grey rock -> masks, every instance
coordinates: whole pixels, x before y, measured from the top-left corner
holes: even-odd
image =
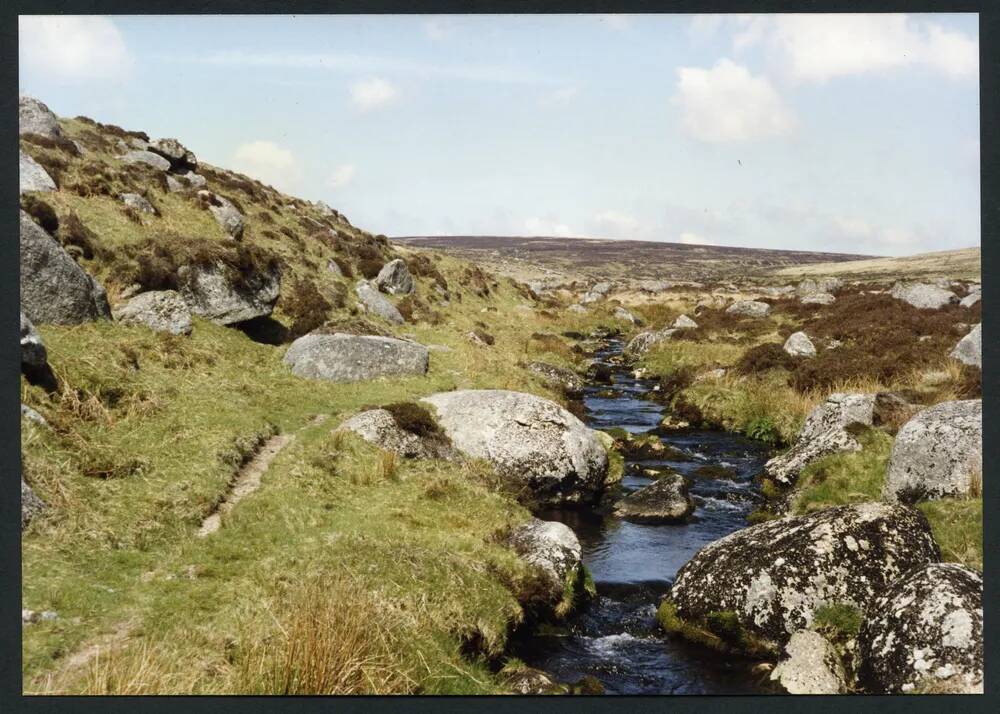
[[[865,611],[888,585],[913,568],[940,560],[940,554],[925,516],[920,511],[901,505],[878,502],[836,507],[801,516],[787,517],[750,526],[705,546],[679,570],[669,594],[681,619],[701,623],[711,612],[734,611],[741,625],[752,634],[780,646],[788,641],[792,633],[811,626],[816,609],[824,605],[840,603]]]
[[[401,324],[405,322],[403,316],[395,306],[383,296],[368,282],[361,280],[356,284],[355,291],[357,296],[365,311],[380,317],[394,324]]]
[[[20,315],[20,330],[21,364],[37,368],[44,368],[47,364],[47,351],[40,335],[30,320],[21,310]]]
[[[162,138],[150,142],[148,147],[150,151],[160,155],[167,159],[172,169],[179,171],[181,170],[197,168],[198,162],[194,154],[175,139],[169,138]]]
[[[129,164],[145,164],[162,171],[168,171],[170,168],[170,162],[166,159],[159,155],[149,151],[139,150],[134,150],[126,153],[120,157],[120,160]]]
[[[619,306],[613,310],[613,315],[616,319],[624,321],[634,325],[642,323],[641,321],[633,315],[630,311],[623,307]]]
[[[789,336],[783,346],[783,350],[790,355],[797,357],[814,357],[817,353],[816,348],[805,332],[799,331]]]
[[[941,403],[920,412],[900,428],[892,448],[883,493],[883,499],[908,503],[919,500],[955,496],[965,496],[972,488],[981,487],[982,473],[982,400],[961,400]]]
[[[983,631],[982,574],[953,563],[935,563],[916,568],[889,586],[869,608],[858,635],[859,681],[868,693],[902,693],[924,690],[953,693],[983,693]]]
[[[279,296],[281,275],[279,270],[257,272],[249,275],[237,276],[221,264],[205,266],[184,266],[177,272],[180,279],[180,294],[192,313],[202,316],[220,325],[228,325],[259,317],[270,315]]]
[[[19,152],[19,190],[21,194],[29,192],[45,192],[57,190],[55,183],[43,167],[39,164],[29,155],[23,152]]]
[[[948,304],[958,302],[958,298],[952,291],[927,283],[911,283],[897,282],[893,287],[890,293],[892,297],[903,301],[915,307],[923,309],[938,309]]]
[[[974,326],[970,332],[958,342],[956,346],[950,354],[951,357],[965,364],[982,368],[982,342],[981,323]]]
[[[970,293],[965,297],[960,300],[960,304],[962,307],[969,308],[973,306],[981,301],[981,292],[977,292]]]
[[[232,237],[238,240],[242,237],[245,227],[245,222],[241,213],[230,201],[207,190],[201,190],[196,194],[206,205],[219,225]]]
[[[829,277],[825,278],[813,279],[810,278],[802,280],[794,291],[801,296],[808,296],[820,293],[835,293],[843,287],[843,281],[834,277]]]
[[[526,487],[539,504],[590,503],[603,491],[608,468],[607,452],[595,432],[566,410],[553,402],[530,394],[503,390],[461,390],[434,394],[421,400],[435,406],[440,424],[457,449],[469,456],[489,460],[500,475],[520,487]]]
[[[24,211],[20,211],[20,301],[23,312],[33,323],[77,324],[111,316],[106,294],[103,288],[73,260],[58,242],[33,221]]]
[[[21,418],[40,426],[45,427],[49,427],[47,420],[38,412],[34,409],[22,403],[20,407]]]
[[[567,582],[575,578],[582,563],[581,558],[582,550],[580,542],[572,530],[564,524],[556,521],[547,521],[533,519],[514,529],[508,537],[507,543],[524,561],[538,569],[543,575],[549,602],[553,605],[562,598]]]
[[[26,483],[22,477],[21,482],[21,526],[22,530],[34,519],[40,515],[47,507],[47,506],[34,492]]]
[[[396,295],[407,295],[414,292],[414,281],[406,264],[402,259],[397,258],[384,265],[373,281],[375,287],[384,292]]]
[[[455,457],[455,451],[444,437],[413,433],[402,428],[390,412],[384,409],[372,409],[360,413],[345,421],[338,430],[350,431],[357,434],[366,441],[375,445],[384,450],[393,452],[407,458],[424,458],[449,459]]]
[[[362,335],[334,334],[330,335],[312,333],[299,338],[292,343],[285,355],[284,362],[291,366],[293,373],[300,377],[338,382],[354,382],[370,380],[382,377],[396,377],[419,376],[426,373],[429,361],[429,352],[423,345],[388,337]]]
[[[682,315],[678,316],[672,324],[672,328],[677,329],[697,329],[699,324],[683,313]]]
[[[144,197],[135,193],[122,193],[119,197],[122,202],[128,207],[142,213],[155,214],[156,211],[152,204]]]
[[[331,259],[327,264],[327,270],[336,278],[344,278],[343,272],[340,267],[335,261]]]
[[[541,377],[546,384],[561,390],[567,394],[573,395],[582,393],[585,386],[584,380],[572,370],[542,362],[536,361],[525,365],[529,371]]]
[[[142,293],[132,298],[116,312],[115,319],[126,324],[142,324],[157,332],[165,332],[177,335],[190,333],[192,329],[191,312],[186,302],[178,292],[169,290],[165,291],[153,291]]]
[[[835,649],[826,639],[816,632],[808,630],[801,630],[794,633],[785,647],[786,657],[771,671],[770,680],[779,683],[789,694],[807,694],[818,695],[841,694],[846,693],[846,674],[842,663]]]
[[[726,309],[726,313],[750,317],[759,318],[765,317],[770,313],[771,307],[769,304],[757,301],[747,300],[740,300],[735,302]]]
[[[800,297],[800,303],[807,304],[828,305],[833,303],[836,299],[834,295],[827,293],[814,293]]]
[[[607,282],[598,282],[589,289],[580,299],[580,303],[585,305],[596,302],[606,297],[612,288],[611,283]]]
[[[167,175],[166,180],[169,191],[174,193],[189,189],[203,189],[207,184],[207,180],[201,175],[189,170],[186,174],[171,174]]]
[[[19,111],[19,135],[34,134],[54,138],[61,136],[61,130],[56,115],[42,102],[34,98],[24,95],[19,95],[18,107]]]
[[[119,140],[125,147],[125,151],[132,149],[143,151],[150,151],[150,142],[146,141],[139,137],[133,136],[129,136],[127,142],[122,142],[121,138]]]
[[[646,352],[657,343],[670,339],[673,334],[677,332],[677,328],[669,328],[657,331],[645,331],[638,334],[627,344],[624,351],[626,356],[635,357],[640,355]]]
[[[616,503],[614,507],[614,513],[621,518],[638,523],[655,524],[684,522],[693,511],[696,505],[688,493],[689,483],[681,474],[669,474],[648,485],[633,492]]]

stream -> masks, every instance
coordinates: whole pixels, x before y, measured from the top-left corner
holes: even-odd
[[[542,519],[562,521],[574,530],[581,543],[583,562],[593,575],[598,596],[559,625],[542,625],[514,640],[511,653],[560,682],[575,682],[588,675],[598,678],[608,694],[746,694],[762,692],[745,659],[727,657],[664,635],[655,621],[655,610],[679,568],[706,544],[746,526],[746,517],[760,496],[751,482],[769,456],[765,445],[728,432],[686,429],[663,431],[662,442],[684,453],[673,453],[670,460],[627,460],[621,495],[653,483],[635,468],[667,466],[689,477],[696,509],[689,523],[668,525],[644,525],[629,523],[610,514],[610,503],[593,510],[548,510],[537,514]],[[652,389],[652,381],[634,378],[630,370],[607,361],[621,353],[623,345],[612,339],[595,356],[612,368],[612,384],[590,384],[585,390],[586,424],[595,429],[618,427],[637,434],[658,427],[665,408],[642,397]],[[716,466],[729,470],[731,478],[693,477],[699,467]]]

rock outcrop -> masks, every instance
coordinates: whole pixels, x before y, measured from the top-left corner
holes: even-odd
[[[858,679],[867,692],[872,694],[923,691],[934,693],[983,693],[983,636],[982,575],[957,564],[935,563],[914,569],[889,587],[872,603],[862,624],[857,640],[860,663]]]
[[[436,408],[439,423],[456,448],[470,457],[489,460],[500,475],[519,488],[525,488],[537,504],[587,503],[593,501],[603,490],[608,469],[608,455],[597,434],[569,412],[553,402],[530,394],[503,390],[462,390],[435,394],[421,400]]]
[[[361,280],[356,284],[355,291],[360,303],[366,311],[395,324],[401,324],[405,322],[403,316],[395,306],[383,296],[367,281]]]
[[[657,331],[645,331],[638,334],[627,344],[624,350],[625,355],[631,357],[636,357],[646,352],[657,343],[670,339],[673,334],[677,332],[678,328],[669,328]]]
[[[29,523],[29,522],[39,515],[46,509],[46,505],[34,492],[26,483],[22,477],[21,482],[21,525],[22,531]]]
[[[938,309],[948,304],[958,302],[958,297],[950,291],[929,283],[911,283],[897,282],[891,290],[890,295],[894,298],[901,300],[915,307],[923,309]]]
[[[57,190],[55,183],[43,167],[34,160],[30,155],[20,152],[19,157],[19,190],[21,194],[29,192],[45,192]]]
[[[277,268],[242,274],[236,274],[221,263],[211,265],[183,266],[178,272],[181,295],[191,311],[221,325],[228,325],[270,315],[279,296],[281,275]]]
[[[151,214],[155,214],[156,210],[150,202],[146,198],[139,194],[133,193],[122,193],[119,197],[122,202],[129,208],[141,213]]]
[[[61,245],[22,210],[20,216],[20,301],[23,312],[33,323],[76,324],[112,316],[104,289],[74,261]]]
[[[815,346],[805,332],[799,331],[789,336],[783,346],[784,351],[788,354],[795,357],[814,357],[817,353]]]
[[[585,386],[584,380],[572,370],[542,362],[535,361],[526,365],[526,369],[542,378],[548,385],[556,388],[569,395],[576,395],[581,394]]]
[[[671,327],[674,329],[697,329],[698,325],[696,321],[684,314],[683,314],[676,318]]]
[[[42,102],[34,98],[24,95],[19,95],[18,107],[19,111],[19,135],[34,134],[52,138],[61,137],[61,130],[56,115]]]
[[[689,482],[679,474],[668,474],[658,479],[653,483],[633,492],[616,503],[614,513],[623,519],[638,523],[654,524],[683,522],[694,511],[695,505],[688,492]]]
[[[843,281],[835,277],[827,277],[816,279],[808,278],[801,281],[795,289],[796,293],[801,296],[809,296],[817,294],[828,294],[835,293],[843,287]]]
[[[405,262],[401,259],[397,258],[385,264],[373,281],[373,285],[380,290],[387,293],[397,295],[407,295],[413,293],[415,288],[413,278]]]
[[[744,300],[740,300],[735,302],[726,309],[726,313],[736,315],[757,318],[762,318],[768,316],[772,307],[768,304],[760,301]]]
[[[949,496],[965,496],[971,491],[981,491],[982,469],[982,400],[961,400],[941,403],[920,412],[901,427],[893,445],[883,490],[883,498],[906,503]]]
[[[178,140],[171,138],[161,138],[148,143],[148,150],[162,156],[169,162],[171,171],[184,172],[197,169],[198,165],[197,159],[193,153],[181,144]]]
[[[776,682],[790,694],[805,694],[820,695],[843,694],[846,690],[846,674],[841,660],[832,644],[816,632],[809,630],[800,630],[792,635],[785,647],[786,657],[771,671],[770,680]]]
[[[188,334],[192,331],[191,312],[185,300],[175,291],[153,291],[142,293],[132,298],[115,312],[115,320],[127,324],[142,324],[157,332],[165,332],[177,335]]]
[[[237,240],[241,240],[245,227],[244,217],[231,201],[208,190],[202,189],[197,192],[198,197],[209,210],[217,222],[229,236]]]
[[[982,342],[981,323],[974,326],[970,332],[958,342],[956,346],[950,354],[951,357],[963,363],[971,366],[982,367]]]
[[[357,434],[366,441],[375,445],[384,450],[393,452],[405,458],[431,458],[448,459],[454,457],[455,453],[447,439],[440,432],[426,433],[416,433],[403,427],[389,410],[379,408],[364,411],[345,421],[338,430],[350,431]]]
[[[129,164],[145,164],[161,171],[168,171],[170,168],[170,162],[160,155],[147,150],[131,150],[119,157],[122,162]]]
[[[707,545],[679,570],[669,594],[679,617],[689,622],[703,622],[711,613],[732,612],[747,632],[779,645],[786,643],[794,632],[809,627],[816,609],[826,604],[849,604],[863,611],[892,583],[909,570],[940,560],[940,554],[925,516],[919,511],[905,506],[876,502],[831,508],[807,515],[787,517],[751,526]]]
[[[312,333],[299,338],[292,343],[285,355],[284,362],[291,366],[292,372],[300,377],[338,382],[358,382],[384,377],[397,377],[418,376],[426,373],[429,362],[429,352],[423,345],[394,338],[368,335],[330,334],[320,334]]]

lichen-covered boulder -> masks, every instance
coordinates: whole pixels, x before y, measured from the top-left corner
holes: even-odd
[[[18,107],[19,111],[19,135],[34,134],[54,138],[61,136],[61,130],[56,115],[42,102],[32,97],[25,95],[19,95]]]
[[[814,293],[802,296],[799,301],[803,304],[827,305],[832,304],[836,300],[835,296],[829,293]]]
[[[923,309],[938,309],[948,304],[958,302],[958,298],[952,291],[927,283],[914,283],[896,282],[890,292],[892,297],[903,301],[915,307]]]
[[[786,658],[779,662],[771,672],[770,680],[776,682],[786,691],[791,694],[831,695],[845,693],[847,676],[842,662],[833,645],[818,633],[810,630],[800,630],[793,634],[785,647]]]
[[[470,457],[489,460],[500,475],[518,487],[526,489],[537,504],[585,503],[594,501],[604,488],[608,470],[608,455],[597,434],[569,412],[554,402],[534,395],[506,390],[461,390],[434,394],[422,399],[436,409],[439,423],[456,448]]]
[[[789,336],[783,346],[783,350],[790,355],[797,357],[812,357],[816,355],[816,348],[806,333],[801,331],[798,331]]]
[[[415,288],[414,281],[406,264],[403,260],[397,258],[385,264],[373,281],[374,286],[384,292],[396,295],[407,295],[413,293]]]
[[[145,150],[132,150],[118,158],[126,164],[145,164],[161,171],[168,171],[170,168],[170,162],[158,154]]]
[[[801,281],[795,289],[796,293],[801,296],[808,296],[820,293],[835,293],[843,287],[843,281],[835,277],[828,277],[816,279],[808,278]]]
[[[174,138],[161,138],[148,143],[148,150],[157,154],[168,160],[172,170],[179,172],[198,168],[198,161],[194,154]]]
[[[962,338],[950,354],[951,357],[963,363],[971,366],[982,367],[982,341],[981,324],[976,324],[971,331]]]
[[[19,157],[19,190],[21,194],[29,192],[45,192],[57,190],[55,183],[43,167],[34,160],[30,155],[20,152]]]
[[[245,227],[245,221],[243,216],[231,201],[210,191],[202,189],[198,191],[197,196],[212,214],[218,224],[225,230],[228,235],[237,240],[241,240]]]
[[[771,306],[767,303],[758,301],[746,300],[740,300],[735,302],[726,309],[726,313],[729,314],[757,318],[762,318],[770,314]]]
[[[168,191],[174,193],[189,189],[203,189],[207,184],[206,178],[192,171],[188,171],[183,174],[170,174],[166,176],[166,180]]]
[[[184,266],[178,271],[181,296],[192,312],[221,325],[228,325],[271,314],[280,292],[280,270],[276,268],[238,274],[221,263],[216,264]]]
[[[813,409],[805,421],[795,441],[789,450],[769,460],[764,467],[766,475],[783,485],[793,485],[804,468],[813,461],[824,456],[835,453],[860,450],[861,444],[846,428],[855,424],[869,426],[873,424],[876,399],[876,394],[856,394],[834,393],[822,404]]]
[[[132,298],[115,312],[115,319],[121,323],[145,325],[154,331],[165,332],[177,335],[190,333],[192,329],[191,311],[181,295],[175,291],[153,291],[142,293]]]
[[[420,434],[401,425],[390,411],[381,408],[363,411],[344,422],[338,430],[350,431],[357,434],[366,441],[375,445],[384,450],[393,452],[406,458],[429,458],[448,459],[453,457],[455,453],[448,440],[440,431],[422,429]]]
[[[543,579],[543,590],[542,599],[550,605],[555,605],[562,599],[567,589],[571,588],[577,579],[582,565],[581,556],[582,548],[574,532],[565,524],[555,521],[547,521],[533,519],[512,530],[506,542],[525,562],[541,571]]]
[[[676,333],[679,328],[669,328],[656,331],[645,331],[638,334],[629,341],[624,350],[624,354],[629,357],[636,357],[644,353],[658,343],[670,339],[672,335]]]
[[[581,394],[585,386],[584,380],[572,370],[542,362],[536,361],[526,365],[526,369],[542,378],[545,383],[560,390],[569,395]]]
[[[292,343],[285,355],[284,362],[291,366],[293,373],[300,377],[338,382],[356,382],[385,377],[397,377],[418,376],[425,374],[429,363],[429,353],[425,346],[416,343],[383,336],[341,334],[322,334],[312,333],[299,338]]]
[[[21,482],[21,526],[22,530],[27,526],[29,522],[39,515],[46,509],[46,505],[34,492],[26,483],[22,477]]]
[[[26,366],[30,368],[44,368],[47,364],[47,351],[40,335],[22,310],[20,316],[20,339],[22,368]]]
[[[824,605],[847,604],[864,611],[885,588],[910,569],[940,560],[940,554],[925,516],[918,510],[900,505],[878,502],[836,507],[806,515],[785,517],[745,528],[703,547],[678,573],[668,595],[681,619],[696,623],[703,622],[711,613],[732,612],[746,631],[778,645],[786,643],[792,633],[810,626],[816,609]]]
[[[903,425],[897,434],[890,457],[887,474],[883,489],[883,498],[906,503],[949,496],[964,496],[973,489],[981,489],[982,469],[982,400],[962,400],[941,403],[920,412]]]
[[[155,214],[156,210],[150,202],[142,195],[135,193],[122,193],[119,197],[125,206],[141,213],[151,214]]]
[[[696,321],[684,314],[678,316],[672,324],[672,328],[677,329],[697,329],[698,325]]]
[[[683,522],[694,511],[695,505],[688,492],[689,482],[681,474],[669,474],[657,479],[654,483],[634,491],[616,503],[614,509],[615,514],[621,518],[638,523],[654,524]]]
[[[72,325],[112,316],[105,291],[83,268],[74,261],[61,245],[22,210],[20,214],[20,297],[21,309],[32,322]]]
[[[634,315],[624,307],[618,306],[613,310],[613,315],[616,319],[627,322],[634,325],[641,324],[641,320]]]
[[[876,694],[921,691],[937,693],[983,693],[983,633],[982,578],[981,574],[954,563],[935,563],[916,568],[889,586],[869,607],[857,638],[859,665],[858,679],[867,692]]]
[[[401,324],[405,322],[403,316],[395,306],[383,296],[367,281],[361,280],[356,284],[355,291],[359,301],[365,310],[394,324]]]

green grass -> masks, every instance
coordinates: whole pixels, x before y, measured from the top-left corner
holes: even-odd
[[[813,613],[812,629],[822,634],[832,641],[843,642],[855,638],[860,628],[862,620],[862,613],[853,605],[842,603],[835,603],[821,606]]]
[[[793,504],[793,513],[804,513],[840,505],[880,500],[889,457],[892,445],[892,437],[881,431],[872,429],[864,432],[858,437],[862,447],[860,451],[834,454],[815,461],[804,469],[800,477]]]
[[[688,641],[719,652],[728,654],[732,653],[754,657],[766,657],[776,653],[773,644],[753,635],[740,623],[737,613],[730,611],[709,612],[703,622],[692,622],[680,617],[676,604],[668,599],[664,599],[658,607],[656,617],[662,629],[669,634],[680,637]]]
[[[941,549],[943,561],[959,563],[967,567],[981,571],[983,567],[983,498],[969,498],[967,499],[946,499],[927,501],[918,505],[930,523],[934,537]]]

